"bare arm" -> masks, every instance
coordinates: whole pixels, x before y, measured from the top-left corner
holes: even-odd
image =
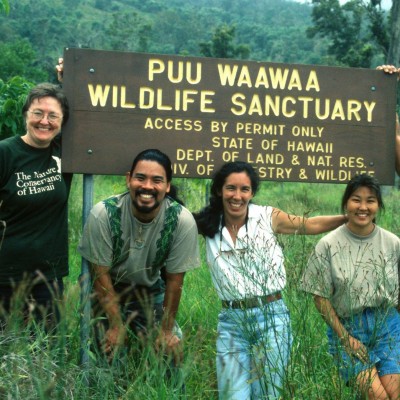
[[[397,174],[400,176],[400,128],[399,117],[396,113],[396,134],[395,153],[395,159],[396,161],[395,166]]]
[[[58,80],[61,84],[63,80],[63,70],[64,66],[63,65],[63,59],[61,56],[58,60],[58,64],[56,65],[57,77]]]
[[[341,322],[336,312],[331,303],[328,299],[315,295],[314,298],[314,302],[317,309],[324,320],[332,329],[336,333],[340,340],[342,345],[346,351],[350,356],[355,356],[363,362],[368,362],[368,353],[366,347],[358,340],[349,334]]]
[[[173,332],[176,315],[178,311],[182,290],[185,273],[170,273],[166,272],[166,289],[164,299],[164,313],[159,337],[157,339],[156,344],[156,348],[163,347],[167,353],[174,353],[174,357],[177,364],[182,358],[182,352],[180,346],[180,340]]]
[[[183,285],[184,277],[185,273],[176,273],[172,274],[167,272],[166,275],[166,288],[164,302],[164,315],[162,323],[162,329],[166,331],[170,331],[173,329],[176,316],[179,306]]]
[[[396,115],[396,136],[395,151],[396,161],[395,166],[397,174],[400,176],[400,133],[399,118],[397,114]],[[400,68],[397,68],[393,65],[381,65],[376,68],[376,69],[381,70],[388,74],[397,74],[397,82],[400,78]]]
[[[400,314],[400,258],[398,261],[398,286],[399,288],[398,293],[398,297],[397,310]]]
[[[94,290],[98,300],[104,311],[109,321],[109,328],[106,333],[104,346],[104,350],[107,354],[111,352],[117,347],[123,343],[125,336],[125,328],[120,310],[119,297],[115,291],[109,271],[109,267],[100,266],[96,265],[92,265],[92,273],[94,284]]]
[[[275,233],[284,234],[304,234],[313,235],[326,232],[336,228],[346,222],[346,217],[342,215],[328,216],[304,217],[288,214],[278,209],[274,209],[272,216],[272,226]]]

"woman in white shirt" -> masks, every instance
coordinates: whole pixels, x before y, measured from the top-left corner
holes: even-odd
[[[282,250],[276,239],[276,234],[318,234],[335,228],[346,221],[343,216],[323,216],[308,218],[288,214],[274,207],[253,205],[251,201],[257,192],[259,184],[259,177],[251,165],[244,162],[232,162],[224,165],[214,176],[211,191],[210,204],[194,216],[200,233],[206,237],[207,260],[215,287],[222,302],[222,310],[219,315],[217,346],[217,367],[218,387],[220,399],[274,399],[279,398],[288,361],[292,340],[288,310],[282,298],[282,294],[286,281]]]

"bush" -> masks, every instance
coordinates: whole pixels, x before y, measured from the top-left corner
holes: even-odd
[[[22,108],[29,90],[33,87],[33,84],[21,77],[16,77],[12,78],[6,82],[0,81],[0,140],[19,134],[25,133],[25,126],[22,112]]]

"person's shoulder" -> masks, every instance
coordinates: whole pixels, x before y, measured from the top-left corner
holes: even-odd
[[[345,225],[342,225],[327,233],[322,236],[318,242],[318,245],[322,246],[326,245],[330,245],[333,243],[339,243],[343,235],[346,234],[346,229]]]
[[[51,144],[53,148],[57,148],[57,149],[61,148],[62,140],[62,134],[60,133],[52,140]]]
[[[0,149],[9,149],[14,146],[20,141],[20,137],[18,136],[13,136],[0,140]]]
[[[118,194],[110,196],[102,200],[95,204],[92,208],[91,213],[95,215],[100,215],[105,214],[110,211],[108,210],[121,208],[122,205],[126,197],[127,193],[126,191],[126,193]]]
[[[400,244],[400,238],[395,234],[381,227],[376,225],[377,232],[383,237],[389,240],[391,240],[395,243]]]
[[[172,206],[176,211],[176,215],[179,215],[178,216],[180,223],[184,223],[195,224],[195,221],[193,215],[186,207],[167,196],[164,200],[166,205],[166,209],[170,209]]]
[[[253,203],[250,203],[248,206],[248,214],[249,218],[253,217],[257,217],[260,215],[262,215],[268,212],[268,211],[270,208],[272,212],[272,207],[262,205],[258,205]]]
[[[180,215],[186,220],[195,223],[195,221],[193,215],[185,206],[181,205],[179,205],[181,208],[181,210]]]

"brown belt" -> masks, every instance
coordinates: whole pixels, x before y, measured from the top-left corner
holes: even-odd
[[[225,308],[241,309],[254,308],[262,306],[278,300],[282,299],[282,295],[281,292],[275,292],[277,293],[257,297],[247,298],[240,300],[231,300],[233,301],[226,300],[222,300],[222,307]]]

